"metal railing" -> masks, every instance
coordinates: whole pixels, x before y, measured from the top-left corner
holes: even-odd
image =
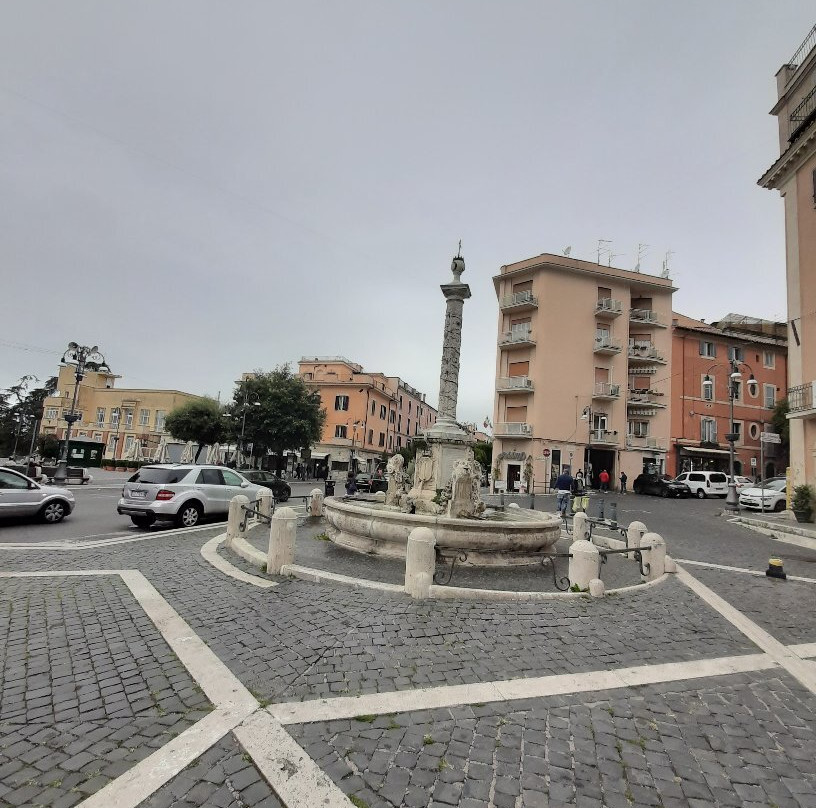
[[[525,305],[537,306],[537,298],[534,297],[531,291],[524,291],[511,294],[503,297],[500,302],[500,308],[506,308]]]
[[[634,308],[630,310],[630,320],[641,323],[646,323],[658,325],[662,324],[657,315],[652,309],[636,309]]]
[[[650,391],[646,391],[633,389],[629,389],[628,394],[628,402],[632,405],[649,405],[662,408],[667,405],[657,399],[661,394]]]
[[[621,342],[610,337],[595,337],[594,351],[605,351],[618,352],[622,350]]]
[[[529,437],[532,433],[532,427],[530,424],[521,422],[509,422],[505,423],[497,423],[494,428],[494,435],[501,437]]]
[[[522,343],[534,343],[531,330],[529,328],[524,330],[511,330],[502,334],[499,339],[499,345],[504,345]]]
[[[646,345],[642,344],[629,345],[628,355],[630,359],[637,359],[650,360],[662,362],[665,361],[662,355],[653,344]]]
[[[816,86],[814,86],[795,109],[791,113],[789,119],[789,141],[794,140],[797,136],[805,127],[809,123],[816,117]]]
[[[604,383],[595,383],[594,392],[594,397],[616,398],[619,397],[620,391],[620,384]]]
[[[597,444],[618,445],[618,435],[612,431],[601,429],[593,429],[590,434],[590,444]]]
[[[597,300],[595,311],[598,314],[620,314],[622,311],[622,305],[621,301],[611,298],[601,298]]]
[[[504,377],[500,378],[497,387],[498,390],[533,390],[534,388],[533,381],[525,376],[515,376],[513,377]]]
[[[810,410],[814,408],[814,403],[816,400],[816,381],[812,381],[807,383],[789,388],[788,395],[789,411],[793,412]]]
[[[657,438],[633,435],[634,434],[628,434],[626,438],[626,443],[629,448],[642,448],[658,450],[665,450],[665,444]]]
[[[788,63],[788,65],[793,71],[799,68],[816,45],[816,24],[807,35],[802,43]]]

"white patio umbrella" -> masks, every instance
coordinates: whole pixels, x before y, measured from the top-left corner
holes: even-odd
[[[164,463],[168,462],[168,454],[166,438],[162,436],[153,456],[153,462],[158,463]]]
[[[194,459],[194,449],[192,441],[188,441],[185,446],[182,452],[180,459],[180,463],[192,463]]]
[[[234,459],[236,468],[241,468],[245,465],[246,459],[244,455],[240,451],[236,451]]]
[[[133,460],[138,461],[142,461],[143,459],[142,445],[140,439],[136,439],[133,441],[132,450]]]
[[[220,444],[216,442],[211,445],[207,454],[206,459],[206,464],[218,464],[220,461]]]

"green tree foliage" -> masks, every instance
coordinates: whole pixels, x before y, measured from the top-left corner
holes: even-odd
[[[60,440],[53,434],[44,434],[39,436],[38,441],[39,450],[41,457],[48,459],[57,459],[59,455]]]
[[[473,446],[474,458],[483,468],[485,475],[490,471],[492,460],[492,443],[479,441]]]
[[[56,391],[57,377],[50,377],[43,386],[31,387],[39,381],[35,376],[27,375],[6,390],[0,392],[0,454],[8,455],[13,452],[20,454],[28,453],[32,440],[36,433],[43,416],[43,404],[45,399]]]
[[[244,441],[253,443],[253,453],[257,456],[270,451],[278,457],[279,467],[285,452],[304,450],[320,439],[327,412],[321,407],[320,396],[307,387],[302,377],[292,371],[288,363],[268,372],[256,371],[253,376],[240,382],[234,393],[230,410],[233,417],[228,420],[231,438],[237,440],[240,434],[245,412]]]
[[[786,416],[789,411],[789,405],[787,397],[779,401],[774,409],[772,417],[772,424],[775,432],[779,434],[781,438],[781,445],[786,454],[789,448],[789,422]]]
[[[196,463],[204,446],[220,441],[225,437],[225,426],[222,407],[217,401],[208,397],[202,397],[185,403],[168,414],[165,421],[165,428],[176,440],[191,441],[197,443]]]
[[[417,453],[423,451],[428,448],[427,442],[421,438],[413,438],[410,442],[407,447],[400,448],[397,453],[403,456],[405,463],[405,469],[413,460],[414,462]]]

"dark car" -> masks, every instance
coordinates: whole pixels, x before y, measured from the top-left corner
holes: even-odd
[[[380,476],[376,476],[365,473],[356,475],[356,484],[358,492],[363,492],[374,493],[387,491],[388,484],[386,479]]]
[[[255,484],[272,490],[275,500],[279,502],[285,502],[291,497],[291,488],[285,481],[271,473],[266,471],[246,469],[238,469],[239,473],[248,480]]]
[[[661,475],[653,473],[645,473],[638,476],[634,481],[632,488],[635,494],[646,494],[657,495],[663,497],[691,497],[691,491],[689,486],[672,478],[667,475]]]

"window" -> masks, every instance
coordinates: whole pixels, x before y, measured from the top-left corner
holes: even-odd
[[[402,416],[401,413],[398,417],[397,428],[397,430],[401,432],[402,430]]]
[[[347,438],[347,425],[335,425],[335,438]]]
[[[93,435],[93,439],[98,442],[101,442],[103,438],[103,433],[99,432],[94,432]]]
[[[241,486],[243,481],[241,477],[233,472],[226,469],[222,469],[221,472],[223,476],[224,480],[227,485],[234,486]]]
[[[98,426],[103,426],[105,422],[106,408],[97,408],[96,415],[96,422]]]
[[[222,485],[224,484],[221,471],[217,469],[202,469],[198,477],[197,484],[216,485]]]
[[[408,414],[410,414],[411,413],[412,403],[413,402],[409,401],[408,406]]]
[[[376,411],[376,401],[371,400],[371,414],[374,415]]]
[[[642,438],[648,436],[649,428],[648,430],[649,424],[647,421],[629,421],[629,434],[634,437]]]
[[[117,428],[119,424],[120,414],[120,408],[116,407],[111,409],[110,418],[110,426],[113,428]]]
[[[403,397],[401,396],[399,396],[399,406],[401,410],[403,406]]]
[[[381,404],[380,407],[380,414],[379,416],[381,420],[386,420],[387,410],[386,406]]]
[[[699,353],[701,356],[712,357],[716,357],[716,350],[714,342],[705,341],[701,341],[700,344]]]
[[[389,422],[390,424],[394,424],[396,420],[396,411],[394,410],[389,410]]]
[[[162,410],[156,410],[155,416],[154,427],[155,431],[160,432],[164,432],[164,427],[166,412]]]
[[[337,411],[347,411],[349,408],[349,397],[345,395],[337,395],[335,398],[335,402],[334,409]]]
[[[45,419],[56,419],[58,416],[58,407],[48,407],[45,411]]]
[[[127,455],[132,449],[134,440],[134,436],[130,435],[126,435],[124,451]]]
[[[764,395],[764,405],[766,408],[773,409],[776,404],[776,388],[774,385],[767,384],[763,385]]]
[[[389,434],[388,441],[388,447],[389,451],[393,449],[393,436]]]
[[[27,490],[29,486],[29,481],[28,479],[6,471],[0,471],[0,488],[7,489],[14,489]]]
[[[397,449],[402,448],[402,443],[401,436],[397,436]]]
[[[701,441],[713,443],[717,441],[716,419],[703,417],[701,420]]]
[[[759,437],[759,425],[755,423],[752,423],[749,428],[749,434],[752,439],[755,440]]]
[[[380,431],[379,436],[378,446],[383,447],[385,444],[385,434],[381,432]]]
[[[735,442],[740,442],[742,439],[742,427],[743,425],[741,421],[733,421],[732,424],[732,432],[736,435]]]
[[[125,429],[131,429],[133,426],[133,416],[134,414],[132,408],[124,410],[125,421],[124,425]]]
[[[763,366],[766,368],[771,368],[771,369],[775,367],[775,353],[772,351],[763,351]]]
[[[373,429],[369,429],[368,434],[368,442],[369,444],[373,444],[373,443],[374,436]]]
[[[714,401],[714,390],[715,380],[713,377],[709,377],[709,382],[707,383],[704,375],[702,382],[702,397],[704,401]]]
[[[729,346],[729,359],[737,361],[744,361],[744,352],[742,347],[736,346]]]
[[[742,396],[742,382],[738,380],[732,380],[734,395],[735,400],[741,400]]]
[[[150,411],[147,409],[140,409],[139,418],[139,426],[149,426],[149,417]]]

